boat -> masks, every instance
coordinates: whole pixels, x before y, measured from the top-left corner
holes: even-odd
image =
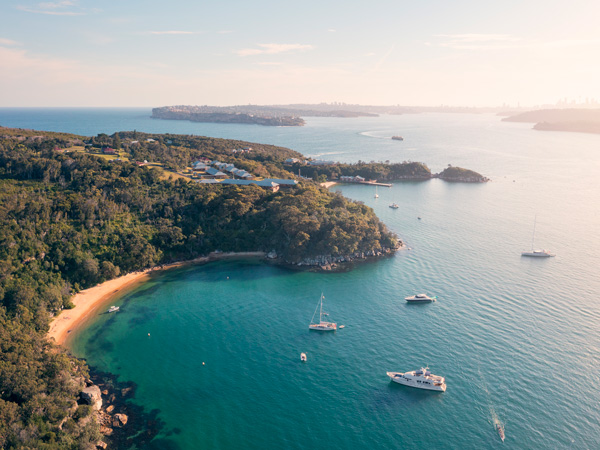
[[[545,249],[535,249],[534,244],[535,237],[536,223],[537,215],[534,219],[534,225],[532,238],[531,251],[525,251],[521,252],[521,256],[532,257],[553,257],[556,255]]]
[[[500,437],[502,441],[503,443],[505,439],[505,437],[504,429],[501,423],[497,423],[496,426],[496,428]]]
[[[400,206],[396,203],[393,203],[388,206],[393,209],[398,209],[399,207]]]
[[[307,357],[305,353],[301,353],[301,361],[305,362],[307,361]]]
[[[387,372],[388,377],[393,381],[397,383],[412,387],[429,390],[446,392],[446,386],[445,379],[444,377],[431,374],[428,367],[419,370],[402,373],[400,372]]]
[[[405,139],[401,136],[392,136],[391,139],[393,140],[397,140],[402,141]]]
[[[117,306],[111,306],[108,310],[107,312],[110,313],[115,312],[119,310],[119,307]]]
[[[323,304],[324,296],[322,292],[319,303],[318,303],[308,328],[311,330],[322,331],[335,331],[337,328],[337,323],[329,322],[323,320],[323,316],[328,316],[328,314],[323,311]],[[318,323],[314,321],[317,311],[319,311],[319,321]]]
[[[374,196],[374,198],[379,198],[379,196],[377,190],[377,185],[376,187],[376,192]]]
[[[411,302],[431,302],[436,301],[437,297],[436,296],[432,297],[427,296],[429,295],[423,294],[415,294],[417,295],[410,296],[405,298],[406,301],[410,303]]]

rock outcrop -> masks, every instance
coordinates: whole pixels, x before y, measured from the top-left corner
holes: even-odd
[[[84,388],[80,394],[81,399],[88,404],[91,405],[94,410],[99,410],[102,406],[102,401],[100,388],[95,385]]]

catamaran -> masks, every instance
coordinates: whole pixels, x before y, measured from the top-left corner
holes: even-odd
[[[523,256],[532,257],[553,257],[556,255],[551,253],[550,252],[550,251],[542,249],[540,250],[536,250],[534,246],[535,233],[536,227],[536,221],[537,215],[534,219],[534,225],[532,238],[531,251],[524,251],[520,254]]]
[[[318,303],[308,328],[311,330],[324,331],[335,331],[337,328],[337,323],[329,322],[323,320],[323,316],[329,315],[323,311],[323,304],[324,296],[322,292],[319,303]],[[314,321],[317,311],[319,311],[319,321],[318,323]]]

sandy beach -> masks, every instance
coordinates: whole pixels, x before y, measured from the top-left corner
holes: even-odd
[[[326,182],[320,183],[320,186],[324,187],[328,189],[337,184],[338,184],[337,182],[333,181],[330,181]]]
[[[84,324],[89,318],[103,310],[112,298],[124,292],[137,286],[148,279],[151,273],[197,263],[202,263],[231,258],[264,257],[264,252],[243,252],[239,253],[212,253],[206,257],[202,257],[192,260],[157,266],[143,271],[131,273],[105,282],[77,293],[72,300],[74,308],[62,311],[52,320],[47,337],[54,340],[58,345],[66,345],[70,334]]]

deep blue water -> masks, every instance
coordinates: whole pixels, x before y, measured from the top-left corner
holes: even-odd
[[[380,199],[373,199],[374,189],[364,186],[335,186],[347,196],[372,206],[380,218],[406,241],[410,249],[346,273],[324,274],[290,271],[253,261],[228,261],[165,272],[113,303],[122,306],[117,314],[100,316],[74,340],[74,351],[98,368],[118,374],[121,380],[137,382],[136,403],[148,410],[158,409],[166,425],[161,436],[175,448],[340,448],[521,449],[599,449],[600,251],[600,136],[573,133],[535,132],[529,124],[502,123],[496,116],[428,114],[351,119],[310,119],[303,128],[272,128],[244,125],[199,124],[148,119],[149,110],[0,110],[0,124],[84,134],[110,133],[123,129],[154,132],[189,133],[284,145],[308,155],[343,161],[372,160],[425,161],[435,172],[450,164],[476,169],[494,180],[486,184],[453,184],[439,181],[395,183],[391,189],[379,189]],[[433,373],[447,376],[448,390],[440,394],[390,384],[384,372],[412,370],[428,363]],[[310,333],[307,327],[322,290],[331,318],[347,326],[333,334]],[[537,220],[536,246],[550,249],[558,256],[544,260],[522,258],[519,253],[530,246],[534,216]],[[421,291],[439,296],[435,304],[407,305],[402,298]],[[506,425],[506,441],[502,445],[493,426],[495,416]],[[390,141],[393,134],[403,134],[404,142]],[[300,363],[299,352],[307,352],[308,363]],[[399,210],[387,208],[390,202],[399,202]]]

